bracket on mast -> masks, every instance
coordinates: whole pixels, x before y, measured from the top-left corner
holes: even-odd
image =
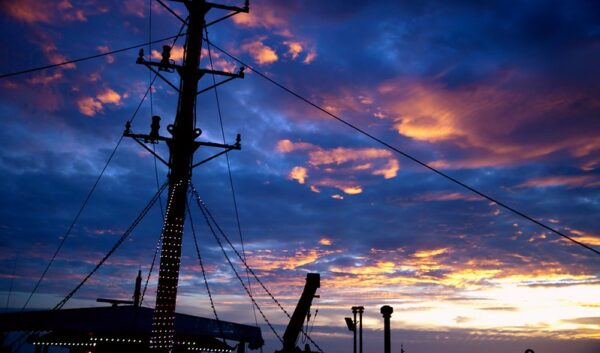
[[[172,166],[157,153],[152,149],[147,146],[148,143],[152,144],[156,144],[160,141],[165,141],[168,145],[172,140],[172,138],[165,137],[158,134],[160,117],[154,116],[150,134],[135,134],[131,132],[131,124],[128,120],[126,124],[123,136],[131,138],[151,154],[168,167]],[[216,143],[210,142],[194,141],[194,150],[202,146],[217,148],[222,148],[222,151],[214,155],[192,165],[192,169],[233,150],[241,150],[241,135],[237,134],[235,143],[233,145]],[[202,131],[197,131],[196,137],[200,135]],[[172,126],[171,128],[170,133],[172,130]]]
[[[209,142],[196,142],[196,148],[203,146],[212,147],[223,148],[224,150],[212,156],[192,165],[192,169],[201,165],[220,156],[229,152],[233,150],[241,150],[241,135],[237,133],[235,145],[222,144]]]

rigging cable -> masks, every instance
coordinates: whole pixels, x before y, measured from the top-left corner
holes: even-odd
[[[9,306],[10,301],[13,289],[14,280],[16,272],[17,265],[19,254],[18,250],[15,255],[15,260],[14,260],[12,272],[10,282],[9,289],[6,301],[6,304],[5,311],[8,312]]]
[[[389,143],[371,134],[365,130],[345,120],[337,115],[322,107],[289,88],[269,77],[218,46],[213,43],[210,44],[233,60],[255,72],[257,75],[318,110],[326,114],[341,123],[376,142],[390,150],[409,159],[448,180],[472,192],[483,198],[496,204],[518,216],[519,216],[569,241],[595,253],[596,255],[600,255],[600,251],[563,233],[560,231],[518,210],[499,200],[480,191],[426,163],[408,153],[401,150],[393,146]]]
[[[157,193],[153,197],[126,231],[122,235],[120,238],[104,257],[100,261],[88,275],[51,310],[60,310],[72,297],[91,277],[117,249],[128,237],[145,216],[155,203],[169,183],[165,182]],[[8,345],[13,346],[20,342],[14,351],[19,352],[23,345],[27,342],[26,338],[29,333],[25,332]],[[33,332],[39,332],[38,330]]]
[[[232,198],[236,219],[237,229],[239,235],[243,259],[246,260],[245,245],[241,225],[237,201],[230,164],[229,153],[226,152],[225,155]],[[221,130],[223,143],[226,143],[224,130],[224,126],[220,101],[217,86],[216,78],[214,73],[212,73],[212,78],[219,119]],[[210,68],[214,71],[214,67],[210,42],[208,39],[208,32],[207,27],[204,28],[207,46],[208,56],[210,64]],[[249,272],[246,268],[246,278],[250,292],[252,293],[252,286],[250,280]],[[258,321],[255,308],[252,304],[252,307],[256,325],[258,326]],[[262,345],[261,350],[262,352]]]
[[[151,276],[152,273],[155,266],[157,257],[162,245],[162,231],[161,233],[158,240],[149,271],[147,275],[144,287],[141,296],[139,305],[142,306],[145,295],[146,292],[148,287]],[[164,222],[164,215],[163,217],[163,224]],[[160,202],[160,197],[159,200]]]
[[[104,174],[107,168],[115,155],[118,148],[124,139],[124,135],[121,135],[99,175],[95,181],[74,218],[61,240],[58,247],[54,253],[50,261],[44,270],[22,308],[21,311],[25,309],[36,292],[59,253],[86,206]],[[129,123],[133,122],[143,103],[150,89],[151,85],[146,91],[136,109],[129,120]],[[155,76],[152,83],[156,80],[157,76]]]
[[[192,232],[195,248],[202,274],[205,286],[209,299],[212,311],[216,321],[222,338],[225,340],[225,337],[222,325],[215,307],[214,302],[210,288],[207,280],[206,273],[202,259],[196,235],[194,224],[192,217],[191,211],[189,206],[189,202],[186,201],[187,212],[190,223],[190,227]]]
[[[165,182],[161,187],[155,194],[138,216],[129,227],[121,236],[115,244],[86,277],[53,308],[53,310],[58,310],[62,308],[70,299],[87,281],[104,263],[117,249],[129,236],[146,215],[148,212],[160,197],[162,193],[167,186],[169,182]]]
[[[282,344],[284,342],[268,319],[254,298],[255,297],[251,294],[243,280],[235,268],[231,260],[227,254],[223,245],[219,237],[215,231],[207,214],[201,203],[202,202],[197,192],[191,183],[190,185],[192,189],[192,194],[195,198],[196,202],[204,217],[208,227],[218,244],[221,249],[223,254],[234,273],[240,283],[250,298],[252,302],[256,307],[263,318],[263,319],[267,324]],[[218,226],[215,222],[215,226],[219,227]]]
[[[200,197],[197,191],[191,183],[190,185],[192,192],[196,199],[198,205],[201,209],[204,214],[208,216],[219,232],[227,242],[231,248],[238,257],[248,271],[252,274],[255,279],[261,286],[270,297],[284,313],[291,320],[291,316],[264,284],[252,269],[242,257],[238,251],[234,246],[227,236],[220,227],[204,202]],[[324,353],[318,344],[301,328],[300,330],[303,335],[320,351],[318,352]],[[220,243],[221,244],[220,240],[216,240]],[[212,232],[212,225],[211,230]]]
[[[172,39],[176,39],[183,35],[178,33],[178,35],[166,37],[159,39],[155,40],[151,42],[142,43],[119,49],[102,53],[79,58],[62,62],[55,64],[48,65],[26,69],[18,71],[0,74],[0,79],[6,78],[23,74],[25,74],[48,69],[62,66],[93,59],[98,58],[105,56],[119,53],[147,46],[147,45],[159,43]]]

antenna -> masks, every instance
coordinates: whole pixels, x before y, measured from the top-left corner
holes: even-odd
[[[169,190],[167,207],[162,232],[163,241],[160,262],[156,304],[154,312],[150,342],[150,351],[163,353],[172,352],[175,345],[175,333],[174,322],[179,275],[183,230],[186,212],[186,202],[189,184],[194,168],[229,151],[241,149],[239,134],[234,145],[196,141],[203,131],[196,126],[196,96],[232,79],[244,77],[243,68],[235,73],[200,68],[201,47],[203,40],[203,31],[207,25],[205,18],[208,12],[213,9],[229,11],[222,19],[244,12],[249,12],[249,1],[242,7],[217,4],[203,0],[171,0],[184,4],[189,14],[187,20],[183,21],[187,28],[183,60],[181,66],[170,59],[171,47],[167,46],[163,47],[161,62],[147,61],[142,48],[136,62],[147,67],[178,93],[179,98],[174,122],[166,126],[171,137],[160,136],[160,117],[153,117],[149,134],[134,134],[129,123],[125,127],[124,136],[130,137],[169,168]],[[201,147],[219,148],[220,152],[209,158],[194,164],[194,152]],[[227,77],[224,81],[215,84],[198,92],[198,82],[207,74]],[[163,158],[147,145],[165,142],[170,150],[168,159]],[[179,87],[175,86],[165,75],[175,73],[180,77]],[[160,4],[173,14],[167,5],[162,2]]]

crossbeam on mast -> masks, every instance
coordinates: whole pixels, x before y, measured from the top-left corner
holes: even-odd
[[[167,73],[175,72],[181,77],[178,89],[162,75],[158,76],[167,81],[179,94],[176,116],[173,124],[166,126],[172,137],[163,137],[158,134],[160,117],[153,118],[152,129],[149,135],[132,133],[128,125],[124,132],[124,136],[132,138],[139,144],[165,142],[169,148],[169,156],[167,164],[169,168],[169,190],[167,207],[162,232],[163,242],[161,252],[157,293],[150,340],[150,350],[159,353],[171,353],[176,346],[174,325],[183,232],[189,183],[194,167],[222,154],[221,152],[207,160],[194,164],[194,153],[200,147],[220,148],[226,151],[241,149],[239,133],[233,145],[196,141],[202,131],[196,127],[195,115],[199,81],[206,74],[225,76],[224,83],[236,78],[244,78],[243,67],[236,73],[231,73],[199,68],[204,29],[207,25],[205,19],[208,12],[212,9],[231,11],[224,18],[243,12],[249,12],[249,3],[245,0],[245,7],[240,7],[217,4],[203,0],[172,0],[184,4],[188,11],[186,38],[182,65],[176,65],[169,60],[170,47],[163,47],[163,59],[158,63],[145,60],[143,50],[136,61],[155,72],[162,71]]]

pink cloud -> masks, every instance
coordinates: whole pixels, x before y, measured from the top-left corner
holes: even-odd
[[[277,142],[276,150],[281,153],[303,152],[308,157],[307,165],[303,167],[297,166],[292,169],[288,175],[290,179],[296,180],[303,185],[308,175],[309,169],[313,171],[314,176],[311,180],[310,190],[317,193],[321,192],[321,187],[332,187],[350,195],[362,193],[364,189],[362,183],[349,176],[358,173],[367,173],[377,176],[383,176],[386,180],[395,177],[399,169],[399,163],[393,156],[391,152],[385,149],[369,148],[348,148],[340,147],[329,149],[325,149],[313,144],[302,142],[295,142],[285,139]]]
[[[4,12],[15,19],[29,24],[44,23],[54,23],[78,21],[80,22],[88,20],[83,9],[74,7],[70,1],[66,0],[62,0],[57,3],[50,1],[21,0],[19,1],[3,1],[1,7]]]
[[[578,176],[552,176],[530,179],[518,185],[518,187],[524,188],[529,187],[549,187],[562,186],[570,188],[580,187],[589,188],[600,187],[600,179],[594,176],[590,175],[580,175]]]

